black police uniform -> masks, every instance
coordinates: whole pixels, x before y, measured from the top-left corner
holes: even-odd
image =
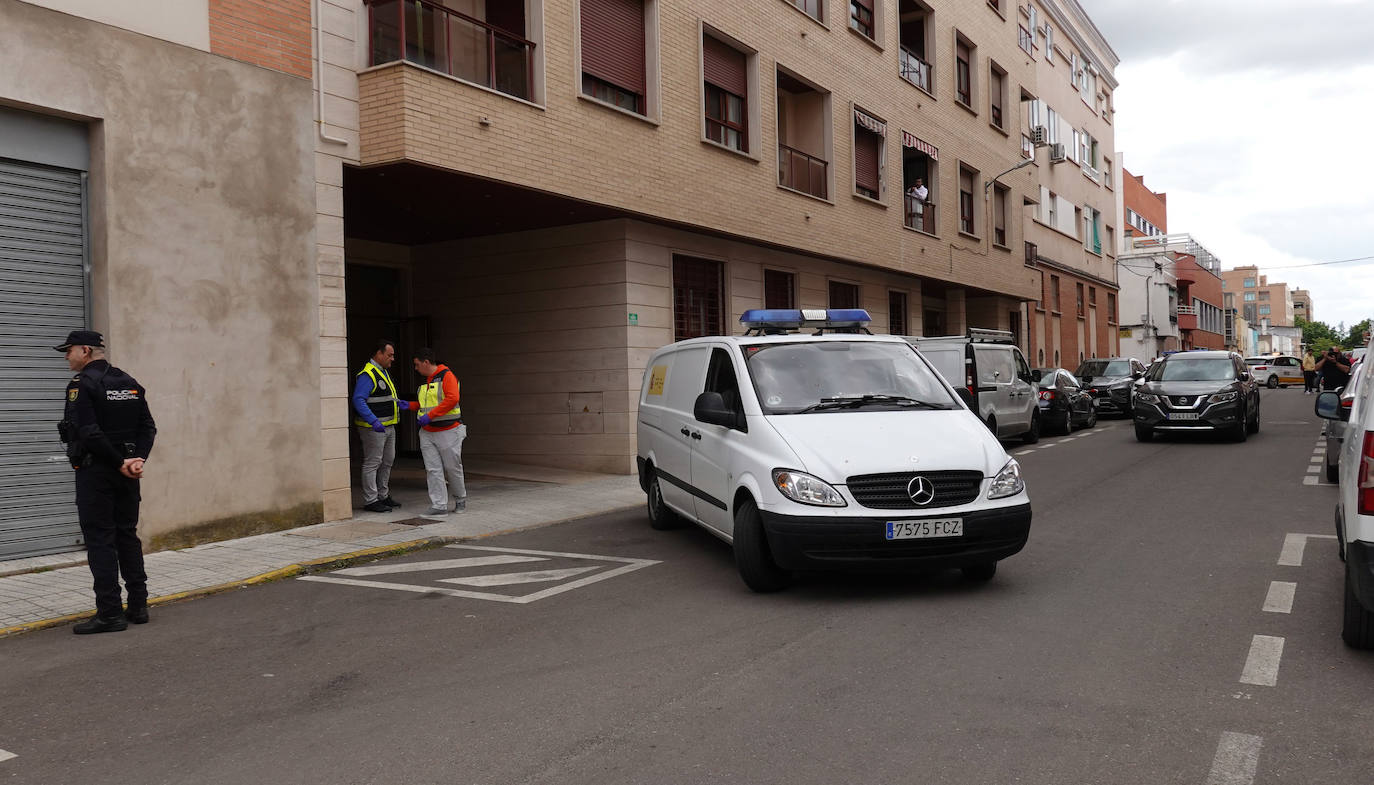
[[[123,617],[119,579],[122,574],[127,592],[130,611],[146,608],[148,596],[141,543],[136,532],[140,497],[139,481],[125,476],[119,470],[127,458],[148,458],[157,429],[148,407],[144,388],[129,375],[104,360],[92,360],[67,385],[64,421],[58,425],[76,474],[76,502],[94,584],[98,617],[107,621]]]

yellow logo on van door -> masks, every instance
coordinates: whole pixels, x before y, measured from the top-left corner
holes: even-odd
[[[657,365],[653,367],[648,387],[647,395],[662,395],[668,368],[666,365]]]

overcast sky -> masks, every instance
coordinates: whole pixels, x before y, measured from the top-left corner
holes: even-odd
[[[1115,146],[1125,166],[1155,192],[1167,192],[1169,233],[1189,233],[1220,258],[1224,269],[1256,263],[1269,278],[1312,291],[1316,320],[1349,325],[1374,315],[1374,260],[1316,267],[1291,266],[1374,255],[1374,3],[1369,0],[1113,0],[1079,0],[1119,57]]]

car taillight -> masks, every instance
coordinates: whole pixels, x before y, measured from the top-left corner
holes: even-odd
[[[1361,462],[1358,474],[1358,484],[1356,489],[1358,510],[1360,515],[1374,515],[1374,431],[1365,431],[1361,454]]]
[[[1039,392],[1039,399],[1047,401],[1052,401],[1055,397],[1055,392],[1051,390],[1047,390]]]
[[[1256,365],[1255,370],[1260,371],[1267,370],[1269,366],[1260,365],[1262,366],[1257,366]]]

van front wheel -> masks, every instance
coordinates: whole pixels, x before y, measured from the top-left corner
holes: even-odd
[[[775,592],[787,587],[791,581],[791,573],[778,567],[773,559],[755,502],[751,499],[746,499],[738,505],[734,515],[733,547],[737,568],[743,581],[751,590],[761,593]]]
[[[651,476],[648,492],[648,515],[651,528],[658,530],[667,530],[680,527],[684,521],[664,503],[658,478],[656,474]],[[653,468],[649,467],[649,471],[653,472]]]

